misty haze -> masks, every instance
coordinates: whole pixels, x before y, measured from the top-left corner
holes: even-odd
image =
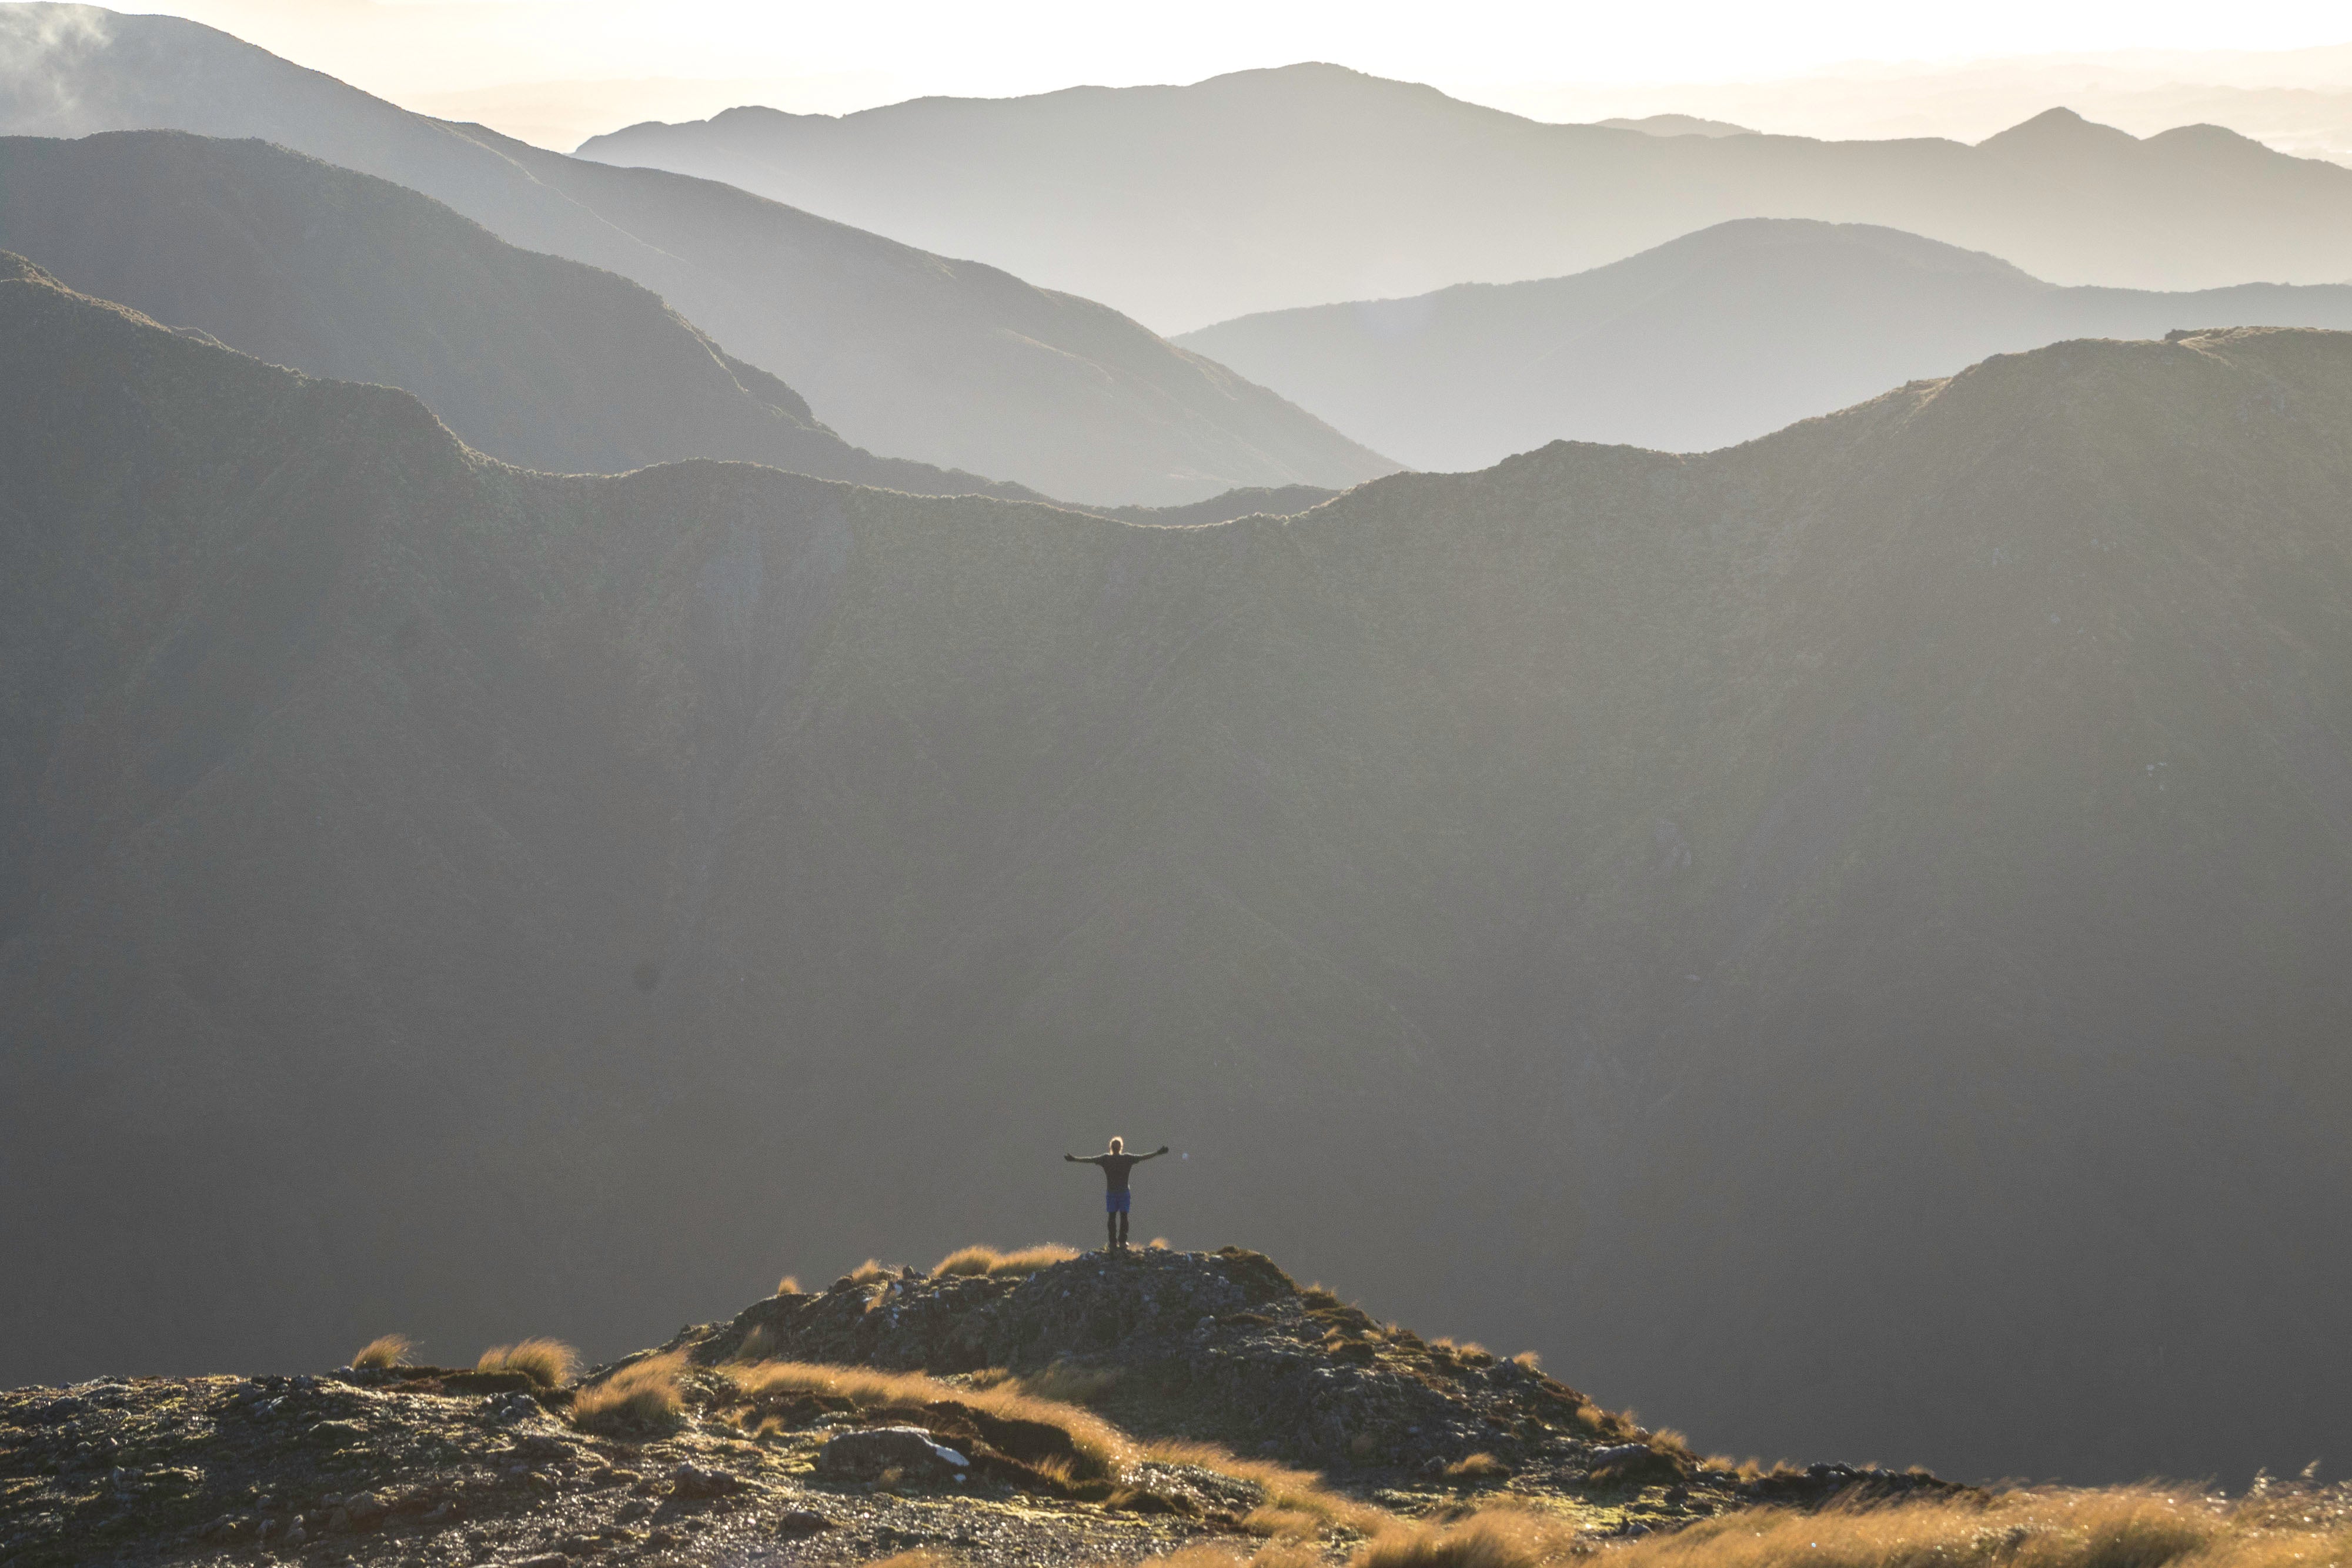
[[[1234,1568],[2320,1568],[2352,1550],[2352,33],[2294,0],[2156,19],[2093,0],[1925,23],[1809,11],[1587,16],[1489,1],[1404,23],[1319,3],[1142,19],[910,0],[816,18],[709,0],[498,6],[193,0],[162,15],[0,0],[0,1565]]]

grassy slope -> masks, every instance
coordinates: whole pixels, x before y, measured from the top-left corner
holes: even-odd
[[[12,1376],[113,1364],[130,1343],[168,1365],[341,1352],[394,1317],[436,1341],[592,1301],[591,1348],[656,1338],[679,1291],[733,1294],[749,1267],[857,1254],[878,1229],[940,1249],[975,1230],[1053,1235],[1075,1192],[1052,1153],[1107,1127],[1194,1154],[1149,1169],[1138,1226],[1241,1227],[1407,1314],[1574,1356],[1596,1395],[1664,1408],[1724,1447],[2095,1475],[2294,1461],[2336,1418],[2323,1302],[2342,1286],[2340,966],[2352,831],[2352,574],[2343,534],[2352,350],[2327,333],[2053,347],[1702,459],[1559,445],[1476,475],[1383,480],[1298,518],[1167,531],[983,499],[926,500],[704,462],[605,479],[522,475],[467,455],[402,394],[301,381],[26,281],[5,289],[17,365],[5,392],[7,902],[0,909],[9,1167],[58,1198],[0,1221],[27,1275],[0,1343],[48,1347]],[[308,1267],[259,1268],[290,1237]]]

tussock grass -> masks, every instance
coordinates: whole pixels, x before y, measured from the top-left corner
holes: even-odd
[[[2343,1507],[2319,1508],[2258,1494],[2234,1503],[2191,1490],[2144,1486],[2087,1490],[2015,1490],[1992,1497],[1832,1506],[1818,1512],[1775,1508],[1747,1510],[1696,1521],[1683,1531],[1600,1548],[1578,1539],[1573,1519],[1509,1503],[1481,1510],[1449,1526],[1413,1523],[1380,1535],[1353,1554],[1348,1568],[1549,1568],[1574,1557],[1594,1562],[1596,1568],[1780,1568],[1793,1562],[1818,1568],[2352,1568],[2352,1518]]]
[[[896,1278],[896,1272],[875,1259],[869,1258],[844,1277],[845,1282],[853,1286],[864,1285]]]
[[[1509,1466],[1491,1453],[1479,1450],[1444,1467],[1443,1473],[1447,1479],[1472,1481],[1505,1479],[1513,1473]]]
[[[637,1361],[579,1390],[572,1406],[572,1423],[584,1429],[612,1432],[624,1429],[665,1427],[677,1424],[684,1410],[678,1379],[686,1365],[682,1352]]]
[[[1045,1242],[1006,1253],[984,1245],[969,1246],[950,1254],[934,1267],[932,1273],[939,1276],[1024,1277],[1050,1266],[1079,1256],[1073,1248]]]
[[[541,1387],[555,1388],[570,1379],[578,1365],[578,1354],[572,1347],[549,1338],[530,1338],[508,1345],[496,1345],[485,1351],[476,1364],[478,1372],[520,1372]]]
[[[796,1395],[825,1396],[865,1409],[955,1402],[1002,1418],[1038,1422],[1065,1431],[1078,1457],[1080,1474],[1062,1474],[1052,1461],[1037,1467],[1066,1480],[1124,1479],[1139,1460],[1194,1466],[1256,1485],[1267,1500],[1244,1521],[1244,1528],[1262,1536],[1296,1539],[1332,1527],[1370,1535],[1396,1524],[1395,1515],[1323,1487],[1320,1475],[1255,1458],[1244,1458],[1213,1444],[1169,1440],[1140,1443],[1108,1421],[1081,1406],[1041,1396],[1022,1379],[979,1375],[964,1386],[919,1374],[810,1363],[768,1362],[721,1369],[740,1396],[751,1403]]]
[[[959,1402],[1003,1418],[1040,1422],[1064,1430],[1088,1469],[1097,1477],[1118,1474],[1141,1456],[1135,1444],[1117,1427],[1088,1410],[1030,1395],[1014,1383],[983,1386],[959,1386],[917,1373],[890,1373],[869,1368],[790,1362],[769,1362],[729,1367],[725,1373],[742,1396],[753,1400],[799,1394],[827,1396],[863,1408],[923,1406],[940,1401]]]
[[[1278,1539],[1304,1539],[1328,1526],[1372,1536],[1397,1524],[1396,1517],[1386,1511],[1324,1487],[1320,1474],[1260,1459],[1241,1458],[1214,1444],[1164,1439],[1147,1446],[1143,1457],[1163,1463],[1195,1466],[1256,1485],[1266,1493],[1266,1501],[1242,1520],[1244,1531]]]
[[[416,1343],[405,1334],[389,1333],[381,1335],[371,1341],[353,1354],[350,1365],[356,1370],[384,1369],[408,1364]]]
[[[780,1296],[788,1295],[797,1295],[804,1293],[795,1275],[787,1274],[781,1279],[777,1286],[775,1294]]]
[[[1577,1552],[1577,1536],[1570,1522],[1522,1508],[1499,1507],[1481,1511],[1447,1528],[1418,1523],[1390,1531],[1370,1541],[1351,1558],[1348,1568],[1540,1568],[1564,1560]]]

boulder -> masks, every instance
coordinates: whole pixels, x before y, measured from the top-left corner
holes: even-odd
[[[934,1442],[926,1431],[913,1427],[888,1427],[842,1432],[826,1443],[817,1455],[816,1474],[831,1480],[873,1481],[896,1469],[906,1480],[932,1481],[955,1479],[969,1473],[970,1461],[964,1455]]]

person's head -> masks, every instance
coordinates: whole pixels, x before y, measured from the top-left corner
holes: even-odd
[[[1110,1138],[1108,1146],[1111,1153],[1118,1154],[1123,1152],[1123,1138],[1115,1135]]]

